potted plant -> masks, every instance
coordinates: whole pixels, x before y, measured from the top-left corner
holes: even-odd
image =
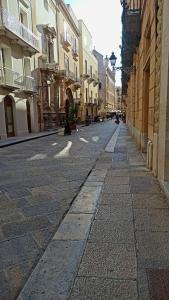
[[[76,105],[72,104],[70,107],[69,114],[69,119],[71,130],[76,130],[76,123],[77,117],[76,119],[77,113],[77,109]]]

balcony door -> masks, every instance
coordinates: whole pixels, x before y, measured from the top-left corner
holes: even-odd
[[[7,137],[11,137],[15,136],[14,125],[13,108],[13,101],[11,97],[10,96],[6,96],[4,100],[5,116],[6,125]]]

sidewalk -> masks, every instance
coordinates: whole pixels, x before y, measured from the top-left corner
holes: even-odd
[[[129,134],[125,125],[121,125],[116,145],[112,148],[113,154],[109,146],[107,151],[102,154],[96,165],[59,228],[41,260],[29,279],[18,299],[67,300],[130,300],[169,299],[168,279],[169,275],[169,203],[160,189],[158,182],[146,168],[143,158]]]
[[[60,127],[60,128],[54,130],[41,132],[35,133],[31,133],[25,136],[18,137],[18,136],[10,138],[9,138],[6,140],[0,140],[0,148],[2,148],[17,144],[25,142],[32,140],[41,138],[52,135],[61,133],[61,135],[64,131],[64,128]],[[79,128],[84,127],[84,125],[79,125],[78,124],[77,129],[81,129]]]
[[[17,144],[25,142],[36,139],[41,138],[58,133],[58,131],[59,129],[55,130],[49,131],[44,132],[32,133],[31,133],[25,136],[18,137],[18,136],[11,138],[6,139],[8,140],[4,140],[0,141],[0,148],[2,148]]]

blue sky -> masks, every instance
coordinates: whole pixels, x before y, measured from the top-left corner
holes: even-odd
[[[105,56],[106,55],[110,56],[113,50],[118,58],[117,67],[121,65],[120,51],[119,46],[121,43],[121,15],[122,9],[120,4],[120,0],[65,0],[66,3],[71,5],[74,11],[77,18],[79,19],[83,19],[86,25],[91,33],[93,37],[93,46],[101,53]],[[118,72],[116,72],[116,85],[121,84],[121,74]]]

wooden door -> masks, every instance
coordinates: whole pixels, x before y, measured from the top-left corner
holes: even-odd
[[[7,137],[11,137],[15,136],[14,125],[13,110],[12,99],[11,99],[7,97],[4,101],[5,111],[5,117],[6,125]]]
[[[28,130],[30,134],[32,132],[31,127],[31,118],[30,105],[29,101],[26,102],[27,112],[27,118]]]

